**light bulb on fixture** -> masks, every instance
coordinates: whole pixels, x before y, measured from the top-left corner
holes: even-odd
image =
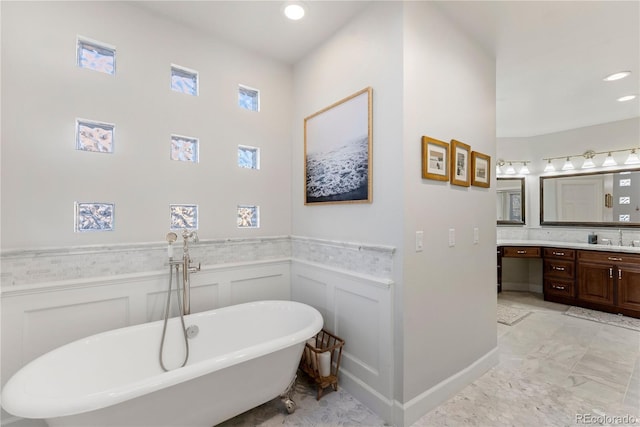
[[[507,174],[511,175],[516,173],[515,169],[512,164],[513,163],[509,162],[508,166],[505,172]]]
[[[632,149],[630,154],[626,161],[623,163],[626,165],[640,164],[640,159],[636,153],[636,149]]]
[[[582,166],[582,169],[585,169],[597,167],[593,161],[593,157],[595,157],[596,153],[592,150],[588,150],[582,155],[586,158]]]
[[[544,169],[544,172],[554,172],[555,170],[555,168],[551,162],[551,159],[548,159],[548,162]]]
[[[562,165],[562,170],[565,171],[574,170],[575,168],[571,161],[569,157],[567,157],[565,162],[563,166]]]
[[[613,157],[612,158],[611,152],[609,152],[607,157],[603,163],[604,168],[605,167],[616,166],[617,164],[617,163]]]
[[[523,165],[519,172],[521,174],[526,175],[530,173],[530,171],[527,166],[527,162],[523,162]]]

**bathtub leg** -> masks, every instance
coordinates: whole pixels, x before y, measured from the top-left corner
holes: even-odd
[[[296,409],[296,403],[292,399],[292,395],[294,391],[297,378],[297,374],[296,374],[287,388],[280,396],[280,397],[284,404],[288,414],[294,413]]]

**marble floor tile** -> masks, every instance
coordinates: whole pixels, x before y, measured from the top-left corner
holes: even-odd
[[[412,427],[470,426],[487,427],[513,426],[518,427],[542,427],[594,425],[607,425],[607,416],[627,417],[631,425],[640,425],[640,332],[564,315],[568,306],[544,301],[540,294],[506,291],[498,295],[501,303],[532,311],[530,315],[511,326],[497,324],[499,364],[445,402],[418,420]],[[295,399],[300,408],[289,416],[278,398],[222,424],[223,427],[251,426],[385,426],[383,420],[341,388],[336,392],[330,392],[319,401],[315,400],[315,388],[303,379],[297,385]]]

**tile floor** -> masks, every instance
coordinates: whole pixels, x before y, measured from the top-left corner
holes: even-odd
[[[502,303],[531,310],[532,314],[512,326],[497,324],[500,363],[466,388],[416,422],[413,427],[460,426],[513,426],[524,427],[598,425],[640,425],[640,332],[564,315],[567,306],[543,301],[540,295],[520,292],[502,292],[499,297]],[[294,398],[299,407],[294,414],[287,415],[280,400],[276,399],[223,423],[223,427],[288,425],[295,426],[384,426],[384,421],[342,389],[337,392],[329,392],[319,401],[315,401],[315,392],[303,378],[299,381]]]

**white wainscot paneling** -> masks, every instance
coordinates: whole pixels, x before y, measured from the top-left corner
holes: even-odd
[[[342,270],[302,260],[294,259],[292,263],[292,299],[311,305],[321,312],[325,322],[324,327],[344,340],[343,358],[340,370],[340,383],[357,398],[378,413],[390,419],[393,406],[393,364],[392,313],[393,300],[392,287],[393,283],[390,279],[369,276],[350,271]]]
[[[2,287],[1,348],[2,367],[1,376],[3,384],[21,367],[35,358],[61,345],[104,331],[161,319],[165,307],[169,281],[168,268],[163,271],[112,276],[107,278],[92,278],[17,286]],[[225,306],[248,300],[267,299],[290,299],[290,259],[273,260],[209,266],[191,276],[191,308],[193,313]],[[172,314],[177,315],[175,289],[172,293]]]

